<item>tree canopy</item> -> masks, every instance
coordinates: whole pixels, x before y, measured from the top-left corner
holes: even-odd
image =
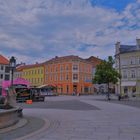
[[[117,83],[119,78],[121,78],[120,74],[119,74],[113,66],[114,65],[114,61],[112,57],[113,56],[109,56],[107,61],[105,60],[100,63],[102,64],[97,65],[96,71],[95,74],[93,81],[93,83],[101,84],[106,83],[108,86],[108,92],[107,96],[109,101],[110,99],[110,95],[109,91],[110,93],[109,88],[109,83],[117,84],[115,83]]]
[[[93,83],[101,84],[104,83],[108,84],[110,83],[114,83],[114,84],[118,82],[118,80],[120,77],[120,75],[113,66],[114,64],[114,58],[113,60],[112,56],[109,56],[107,61],[105,60],[100,63],[102,64],[97,65],[95,75],[93,81]]]

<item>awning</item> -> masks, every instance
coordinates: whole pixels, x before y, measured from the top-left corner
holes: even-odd
[[[56,85],[52,84],[47,84],[39,86],[36,88],[56,88]]]
[[[42,88],[48,86],[46,85],[41,85],[36,88]]]
[[[136,81],[124,81],[126,82],[122,82],[121,85],[122,86],[136,86]]]

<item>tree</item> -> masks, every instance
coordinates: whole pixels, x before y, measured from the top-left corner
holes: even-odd
[[[108,100],[110,100],[109,84],[110,83],[116,84],[117,83],[119,78],[121,78],[120,74],[117,72],[113,66],[114,65],[114,61],[112,57],[113,56],[109,56],[107,62],[106,60],[102,61],[98,66],[97,64],[95,75],[93,81],[93,83],[101,84],[106,83],[108,86]]]

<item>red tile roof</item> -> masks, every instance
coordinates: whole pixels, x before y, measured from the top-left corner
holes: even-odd
[[[16,68],[17,71],[22,71],[24,69],[28,69],[42,66],[45,64],[43,63],[36,63],[38,64],[25,65],[21,65]]]
[[[64,56],[60,57],[56,56],[56,57],[51,59],[45,62],[48,63],[52,63],[63,62],[67,62],[72,60],[81,61],[88,63],[91,63],[88,61],[85,60],[87,59],[84,59],[78,56],[72,55],[68,55],[70,56]]]
[[[92,66],[95,67],[100,64],[103,60],[99,58],[92,56],[87,59],[86,60],[92,63]]]
[[[9,63],[8,59],[3,56],[0,54],[0,64],[8,65]]]

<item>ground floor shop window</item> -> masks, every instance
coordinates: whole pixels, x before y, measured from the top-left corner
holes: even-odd
[[[128,87],[124,87],[124,93],[128,93]]]
[[[133,87],[132,89],[132,93],[135,93],[136,91],[136,87]]]
[[[84,90],[85,93],[88,93],[89,90],[88,87],[85,87]]]

